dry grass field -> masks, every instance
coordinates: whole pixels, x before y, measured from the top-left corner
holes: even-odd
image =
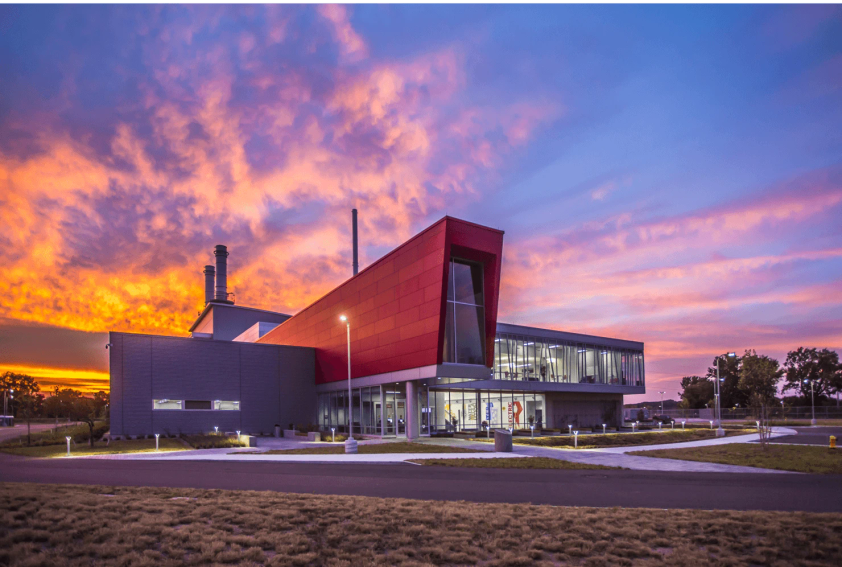
[[[826,447],[793,445],[768,445],[765,449],[758,444],[739,443],[715,446],[644,451],[636,451],[628,454],[651,457],[719,463],[807,473],[834,474],[842,474],[842,449],[830,449]]]
[[[18,484],[0,484],[0,565],[102,565],[151,566],[221,564],[260,565],[550,565],[613,566],[702,565],[837,566],[842,563],[842,514],[626,509],[572,508],[518,504],[486,504],[336,496],[298,495],[268,492]]]

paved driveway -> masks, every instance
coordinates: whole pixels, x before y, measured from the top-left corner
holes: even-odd
[[[793,427],[795,434],[775,438],[772,442],[777,443],[829,446],[829,437],[832,435],[837,437],[837,446],[842,446],[842,427],[832,427],[819,426],[815,427]]]
[[[772,510],[793,510],[831,512],[842,510],[842,491],[838,490],[842,477],[827,475],[785,475],[605,470],[568,471],[564,470],[470,469],[399,464],[329,464],[261,462],[145,461],[83,459],[31,459],[0,454],[0,480],[11,482],[94,484],[112,486],[143,486],[267,490],[296,493],[334,494],[438,500],[464,500],[480,502],[518,502],[570,506]]]

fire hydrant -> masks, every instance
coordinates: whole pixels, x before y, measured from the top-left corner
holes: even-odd
[[[829,446],[831,449],[836,448],[836,437],[832,435],[829,438]]]

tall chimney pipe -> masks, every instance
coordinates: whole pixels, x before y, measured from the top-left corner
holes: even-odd
[[[215,271],[214,266],[210,265],[206,265],[203,272],[205,276],[205,300],[206,304],[214,299]]]
[[[216,274],[215,297],[216,301],[227,301],[227,257],[229,254],[225,245],[216,245],[215,247],[214,254],[216,258]]]
[[[355,207],[352,211],[352,222],[353,244],[353,274],[355,277],[358,273],[358,240],[357,217],[357,210]]]

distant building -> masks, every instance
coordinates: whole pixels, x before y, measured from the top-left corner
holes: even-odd
[[[353,432],[370,435],[415,437],[491,427],[513,428],[617,425],[623,418],[623,395],[645,393],[643,343],[507,324],[497,322],[503,232],[446,216],[293,316],[234,305],[227,292],[226,247],[216,246],[216,267],[205,266],[206,307],[192,326],[188,338],[110,332],[111,430],[114,435],[191,432],[212,430],[269,433],[275,425],[312,424],[341,432],[348,431],[348,351],[345,318],[350,326]]]

